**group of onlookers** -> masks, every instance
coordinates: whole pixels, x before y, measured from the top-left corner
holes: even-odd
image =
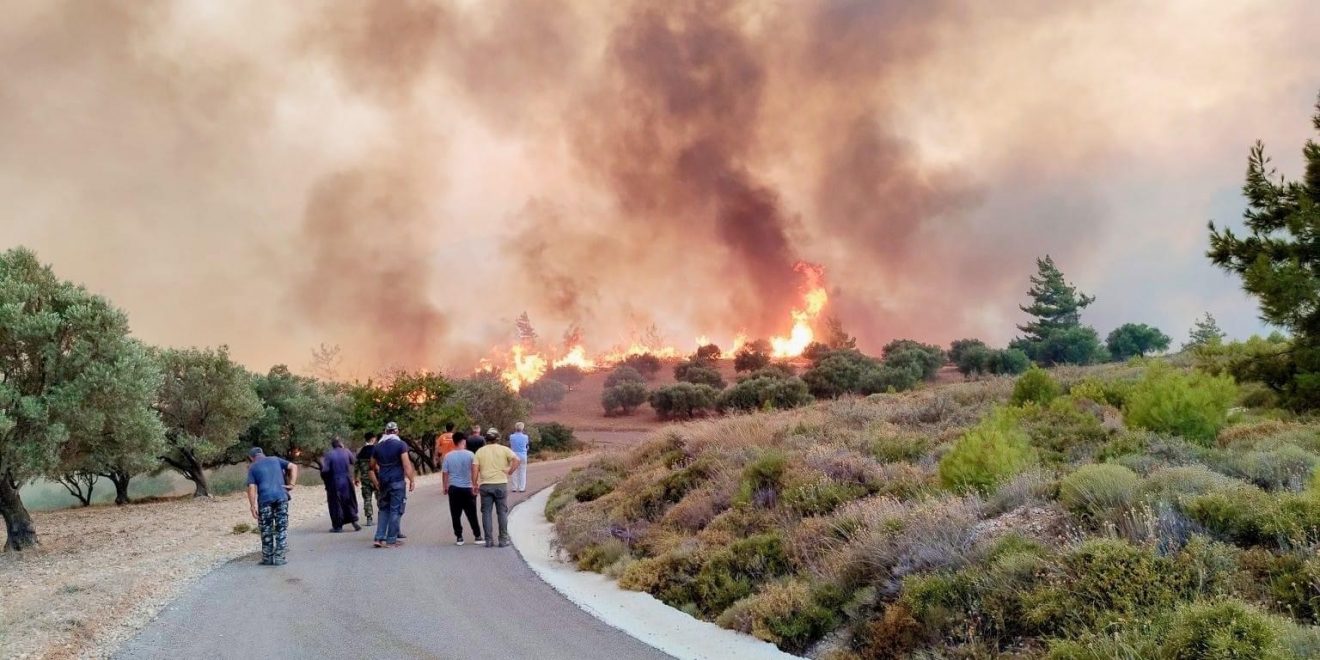
[[[461,519],[466,516],[474,541],[493,548],[510,546],[507,517],[509,492],[525,492],[530,439],[520,421],[504,446],[497,430],[491,427],[483,436],[480,426],[473,426],[471,432],[454,431],[452,423],[435,439],[434,456],[441,468],[443,491],[447,495],[457,545],[465,545]],[[346,524],[359,531],[357,494],[360,490],[366,526],[373,526],[374,512],[378,509],[373,545],[379,548],[394,548],[403,544],[401,525],[408,495],[415,490],[416,473],[407,443],[400,438],[398,424],[389,421],[382,436],[368,431],[364,436],[364,445],[355,455],[337,437],[321,460],[321,475],[325,485],[332,532],[342,532]],[[280,457],[266,457],[259,446],[249,451],[248,495],[253,517],[258,520],[262,538],[262,564],[281,565],[286,562],[286,538],[289,492],[297,478],[298,466]],[[498,538],[491,538],[496,531],[492,523],[498,523]],[[477,502],[482,510],[480,523],[477,517]]]

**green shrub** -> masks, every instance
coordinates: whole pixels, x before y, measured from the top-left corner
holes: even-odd
[[[1031,364],[1029,356],[1022,350],[1018,348],[1008,348],[991,351],[986,361],[986,369],[989,373],[997,375],[1015,375],[1022,374],[1030,368]]]
[[[1068,387],[1068,394],[1078,399],[1088,399],[1095,402],[1112,406],[1120,409],[1124,406],[1127,394],[1132,384],[1126,381],[1104,380],[1098,378],[1088,377]]]
[[[1141,485],[1139,491],[1139,498],[1154,502],[1161,501],[1177,504],[1185,498],[1197,496],[1216,490],[1229,489],[1242,484],[1236,480],[1213,471],[1201,465],[1188,465],[1160,468],[1152,471]]]
[[[659,388],[651,392],[648,398],[651,406],[661,419],[689,419],[715,410],[718,394],[710,385],[681,382],[673,385]]]
[[[740,372],[756,371],[771,364],[770,346],[768,342],[762,339],[750,342],[737,350],[734,355],[735,371]]]
[[[1086,464],[1060,481],[1059,500],[1068,510],[1078,515],[1098,520],[1113,511],[1128,507],[1134,502],[1141,479],[1132,471],[1122,466],[1111,464]]]
[[[1019,418],[1023,430],[1030,436],[1032,446],[1041,450],[1045,460],[1052,462],[1084,460],[1094,455],[1109,438],[1110,432],[1103,427],[1098,411],[1084,410],[1086,406],[1098,408],[1095,404],[1076,400],[1071,397],[1058,397],[1045,406],[1031,402],[1026,403]]]
[[[899,433],[891,434],[887,433],[875,438],[870,445],[870,452],[879,461],[888,463],[895,462],[915,462],[922,458],[930,449],[932,440],[923,435],[912,433]]]
[[[657,557],[641,559],[629,565],[620,576],[618,583],[621,588],[649,593],[668,605],[681,609],[692,606],[696,599],[694,584],[696,575],[702,566],[702,555],[687,549],[663,554]]]
[[[621,360],[616,368],[616,372],[620,369],[627,368],[631,368],[646,380],[651,380],[658,374],[662,366],[659,358],[652,354],[648,353],[642,353],[643,354],[630,355]]]
[[[1269,603],[1294,618],[1311,624],[1320,623],[1320,558],[1303,551],[1276,553],[1263,548],[1252,548],[1242,553],[1240,563],[1243,569],[1250,577],[1251,582],[1260,592],[1260,601]]]
[[[895,369],[915,371],[922,380],[933,380],[937,372],[947,361],[946,353],[938,346],[925,344],[909,339],[896,339],[885,345],[882,349],[882,364]]]
[[[609,389],[617,386],[625,382],[645,383],[646,378],[638,370],[630,366],[618,366],[607,375],[604,384],[604,388]]]
[[[607,416],[619,414],[629,414],[643,403],[647,401],[647,390],[642,382],[632,381],[624,381],[614,386],[605,388],[602,393],[602,405]]]
[[[249,533],[252,529],[251,525],[247,523],[239,523],[234,525],[231,531],[232,534],[237,535]]]
[[[1189,517],[1212,533],[1240,545],[1252,545],[1274,541],[1269,537],[1271,525],[1270,520],[1277,515],[1277,503],[1267,494],[1257,488],[1244,484],[1226,487],[1184,499],[1181,507]]]
[[[1286,657],[1280,638],[1279,624],[1267,615],[1238,600],[1221,600],[1213,602],[1192,603],[1181,606],[1175,611],[1169,628],[1160,647],[1160,657],[1176,660],[1229,659],[1242,658],[1281,658]]]
[[[1211,376],[1200,372],[1182,374],[1156,363],[1149,367],[1143,379],[1133,386],[1127,397],[1124,409],[1126,422],[1131,425],[1159,432],[1173,433],[1204,446],[1211,446],[1219,430],[1227,423],[1227,412],[1236,395],[1236,388],[1231,378]]]
[[[868,487],[857,483],[841,483],[825,478],[786,487],[779,502],[789,509],[803,516],[815,516],[828,514],[842,504],[866,495]]]
[[[601,544],[589,546],[586,550],[580,553],[577,559],[578,570],[600,572],[629,554],[627,546],[620,540],[612,538]]]
[[[838,625],[841,613],[837,611],[837,588],[821,585],[814,588],[805,580],[791,579],[784,581],[771,583],[754,595],[739,601],[721,614],[716,622],[723,627],[738,630],[774,644],[787,651],[797,653],[804,652],[809,644],[832,630]]]
[[[1268,490],[1299,490],[1310,481],[1313,470],[1320,461],[1320,457],[1294,445],[1284,445],[1274,449],[1261,451],[1219,451],[1209,462],[1223,473],[1245,480]]]
[[[1036,367],[1028,370],[1019,377],[1015,383],[1011,399],[1011,403],[1018,406],[1031,402],[1044,406],[1049,404],[1056,398],[1061,395],[1061,389],[1059,385],[1049,373],[1043,369]]]
[[[959,491],[977,490],[984,493],[1035,462],[1035,458],[1029,445],[1029,436],[1018,426],[1017,413],[1001,407],[961,437],[951,450],[941,458],[938,469],[941,480],[946,487]]]
[[[772,409],[789,409],[809,404],[813,399],[805,382],[795,377],[759,376],[741,380],[732,387],[721,393],[718,402],[718,409],[725,410],[749,411]]]
[[[544,378],[562,383],[571,391],[574,387],[582,382],[585,378],[585,374],[581,368],[573,365],[562,365],[551,369],[545,374]]]
[[[790,572],[791,564],[782,538],[777,533],[765,533],[738,540],[721,550],[714,552],[697,573],[693,585],[693,591],[698,609],[708,616],[717,615],[738,600],[749,596],[768,580],[785,575]]]
[[[582,444],[575,436],[573,428],[558,422],[538,423],[535,429],[539,436],[536,442],[532,444],[530,452],[533,456],[544,451],[567,451],[579,448]]]
[[[553,379],[543,378],[529,384],[524,385],[518,392],[521,397],[528,400],[537,408],[543,410],[554,410],[558,408],[568,393],[568,385]]]
[[[685,382],[695,384],[704,384],[719,390],[723,389],[726,384],[718,370],[706,363],[688,361],[675,366],[674,371],[675,379],[680,382]]]
[[[873,364],[866,367],[859,378],[855,392],[864,395],[905,391],[915,388],[921,381],[920,365],[912,361],[904,363],[894,364],[888,362],[877,365]]]
[[[876,367],[874,361],[855,351],[834,351],[802,374],[802,379],[807,385],[811,394],[817,398],[833,398],[858,391],[863,374],[867,371]]]
[[[778,493],[782,488],[782,480],[788,464],[788,460],[785,454],[777,450],[771,449],[764,452],[745,466],[741,479],[739,501],[773,505],[777,500]],[[763,498],[771,498],[768,502]]]

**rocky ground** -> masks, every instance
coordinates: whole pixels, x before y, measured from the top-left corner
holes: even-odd
[[[196,500],[190,498],[117,507],[101,506],[33,514],[42,545],[35,551],[0,553],[0,658],[53,658],[98,657],[150,621],[165,604],[202,576],[226,561],[260,550],[260,541],[255,533],[235,533],[236,524],[256,524],[249,514],[244,492],[227,496]],[[318,487],[300,487],[295,491],[290,526],[325,515],[324,490]]]

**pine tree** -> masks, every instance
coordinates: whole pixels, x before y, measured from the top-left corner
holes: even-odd
[[[1197,320],[1189,334],[1189,340],[1183,346],[1183,351],[1202,346],[1221,343],[1226,335],[1218,326],[1216,320],[1210,313],[1206,312],[1203,317]]]
[[[1030,305],[1019,307],[1036,319],[1017,328],[1026,334],[1025,339],[1035,342],[1043,341],[1057,332],[1079,327],[1081,310],[1093,303],[1096,298],[1081,293],[1073,286],[1068,283],[1049,255],[1042,259],[1037,259],[1038,274],[1030,278],[1032,286],[1028,293],[1032,300]]]
[[[519,341],[523,346],[528,347],[534,346],[537,340],[538,336],[530,320],[528,313],[524,310],[515,321]]]
[[[852,349],[856,348],[856,338],[848,334],[840,319],[834,315],[826,319],[826,335],[824,343],[831,349]]]
[[[1296,409],[1320,408],[1320,144],[1310,138],[1302,149],[1305,166],[1302,180],[1290,181],[1273,169],[1260,140],[1251,148],[1243,193],[1248,203],[1243,219],[1247,234],[1239,238],[1230,228],[1219,229],[1210,222],[1210,248],[1207,255],[1213,264],[1241,277],[1244,290],[1258,298],[1262,321],[1287,329],[1295,339],[1292,350],[1282,356],[1287,363],[1273,370],[1267,384],[1281,393],[1284,404]],[[1320,102],[1318,98],[1313,119],[1314,129],[1320,133]]]

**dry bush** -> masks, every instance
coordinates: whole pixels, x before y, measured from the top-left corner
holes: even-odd
[[[733,499],[732,481],[725,479],[714,479],[711,484],[687,495],[670,509],[662,519],[661,523],[666,526],[692,532],[697,532],[704,528],[717,516],[729,507]]]
[[[971,557],[974,544],[974,527],[979,517],[980,501],[974,498],[948,498],[907,505],[889,497],[873,497],[846,506],[835,515],[835,535],[843,540],[831,561],[837,565],[826,568],[834,583],[846,585],[874,584],[882,593],[895,594],[900,580],[909,573],[962,566]]]
[[[1057,490],[1057,483],[1052,473],[1039,469],[1030,469],[1015,476],[1000,486],[987,498],[982,513],[985,517],[993,517],[1021,507],[1043,506],[1055,498]]]

